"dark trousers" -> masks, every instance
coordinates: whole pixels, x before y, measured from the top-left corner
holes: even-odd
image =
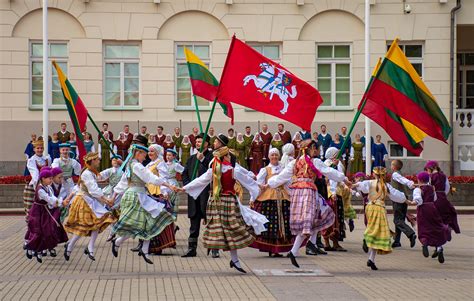
[[[399,243],[400,241],[402,231],[407,237],[411,237],[415,233],[413,229],[407,224],[405,223],[408,206],[406,203],[399,203],[393,202],[394,221],[395,227],[395,237],[394,242]]]
[[[201,210],[199,206],[196,209],[197,211],[194,216],[189,218],[190,220],[190,228],[189,233],[188,244],[190,248],[197,248],[199,235],[200,233],[200,229],[202,220],[205,218],[205,214],[201,212]]]

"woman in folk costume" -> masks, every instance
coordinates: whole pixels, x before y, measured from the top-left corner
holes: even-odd
[[[425,170],[430,174],[431,183],[435,188],[437,197],[437,201],[435,203],[436,207],[440,213],[444,223],[450,226],[453,231],[458,234],[460,233],[460,229],[457,218],[457,213],[455,208],[448,199],[447,196],[450,190],[450,184],[448,178],[441,170],[437,161],[428,161],[425,166]]]
[[[264,145],[259,133],[256,133],[252,142],[250,146],[249,160],[250,162],[250,170],[256,175],[258,174],[260,170],[263,166],[263,159],[264,155],[263,153]]]
[[[91,152],[95,152],[95,146],[90,133],[86,132],[84,134],[84,141],[83,141],[86,152],[87,153]]]
[[[301,134],[299,131],[295,133],[293,138],[292,143],[294,146],[295,150],[295,154],[298,154],[299,152],[301,143],[303,140],[301,136]]]
[[[438,257],[437,255],[439,263],[444,263],[443,245],[447,242],[451,240],[451,229],[443,221],[435,205],[437,198],[434,186],[430,185],[430,175],[426,172],[420,172],[417,176],[419,186],[413,190],[413,205],[417,205],[417,218],[418,238],[422,245],[422,252],[424,257],[428,257],[429,253],[428,246],[435,247]]]
[[[356,134],[355,136],[355,140],[352,144],[350,151],[350,170],[351,174],[355,174],[359,172],[363,172],[365,169],[365,147],[363,143],[361,142],[360,138],[360,134]]]
[[[98,143],[98,153],[101,160],[101,164],[100,169],[102,171],[107,169],[111,167],[112,165],[111,161],[114,153],[117,153],[117,147],[109,137],[109,133],[108,131],[103,133],[103,135],[105,139],[101,138]],[[114,152],[112,154],[111,147],[113,151]]]
[[[63,200],[55,196],[51,185],[53,181],[53,175],[52,170],[48,167],[43,167],[39,174],[39,181],[36,190],[34,202],[29,214],[28,225],[28,230],[25,237],[28,242],[26,246],[26,255],[30,260],[34,254],[38,262],[42,263],[42,253],[49,249],[51,257],[56,257],[55,247],[60,243],[66,242],[68,239],[67,235],[59,220],[60,214],[58,208],[67,203],[67,199],[63,205]]]
[[[51,163],[51,158],[49,155],[45,156],[43,155],[44,149],[44,141],[40,139],[33,142],[34,152],[35,154],[27,160],[27,167],[30,174],[31,178],[30,182],[26,184],[23,192],[25,217],[26,221],[28,221],[28,213],[30,209],[33,204],[35,195],[35,189],[39,179],[39,174],[42,167],[49,166]]]
[[[117,240],[112,240],[112,253],[114,257],[118,257],[118,249],[128,238],[138,238],[143,240],[143,244],[139,253],[148,264],[153,264],[149,257],[149,252],[150,240],[161,233],[167,226],[173,223],[173,218],[165,209],[165,205],[152,198],[147,194],[146,185],[150,184],[159,186],[162,185],[171,189],[176,189],[165,182],[165,179],[157,176],[151,172],[149,168],[144,167],[142,163],[146,158],[149,149],[143,145],[132,144],[131,151],[129,156],[124,163],[126,169],[119,184],[115,187],[114,192],[117,194],[123,194],[120,204],[121,212],[119,220],[112,228],[112,232],[118,236]]]
[[[235,154],[237,161],[242,167],[247,168],[247,159],[248,155],[247,148],[247,144],[242,133],[238,133],[236,139]]]
[[[182,165],[185,166],[186,166],[186,164],[191,155],[192,151],[192,145],[191,143],[188,135],[185,135],[183,138],[180,149],[180,160]]]
[[[284,144],[279,133],[275,133],[273,136],[271,143],[271,147],[276,148],[279,150],[280,154],[282,154],[282,148]]]
[[[126,158],[128,155],[128,149],[130,145],[128,140],[127,137],[124,132],[120,132],[118,138],[114,143],[117,149],[117,154],[123,158]]]
[[[376,140],[374,144],[372,146],[372,154],[374,162],[373,165],[375,167],[379,166],[386,167],[385,161],[387,160],[388,154],[388,153],[385,146],[381,141],[381,135],[376,135]]]
[[[178,173],[182,174],[185,168],[178,162],[177,158],[178,154],[174,149],[166,149],[166,162],[163,162],[167,171],[167,174],[164,175],[168,183],[179,188],[179,184],[176,177]],[[179,199],[177,193],[171,190],[172,191],[167,191],[168,198],[170,202],[172,209],[172,214],[175,220],[176,221],[179,210]]]
[[[70,205],[68,217],[64,225],[65,231],[74,235],[65,246],[64,257],[68,261],[75,245],[80,238],[90,236],[90,241],[84,252],[90,260],[95,261],[94,253],[95,243],[99,233],[103,232],[108,226],[116,221],[116,218],[107,210],[106,205],[113,206],[113,199],[106,198],[102,190],[97,183],[99,174],[98,170],[100,166],[100,160],[97,153],[92,152],[87,154],[84,158],[85,166],[81,172],[78,184],[78,191],[72,200]]]
[[[344,174],[334,169],[327,166],[319,159],[319,150],[315,141],[310,140],[306,140],[301,143],[301,153],[298,159],[292,161],[280,174],[269,179],[268,182],[269,187],[275,188],[291,181],[290,190],[290,227],[292,234],[296,236],[293,246],[288,256],[295,267],[299,267],[295,257],[299,255],[299,250],[305,239],[310,238],[307,243],[307,247],[310,251],[309,255],[315,255],[319,253],[316,245],[317,233],[334,224],[335,214],[318,193],[318,189],[314,183],[315,179],[323,174],[329,179],[337,181],[348,181]]]
[[[282,151],[283,155],[282,155],[280,163],[285,167],[292,161],[293,161],[296,153],[295,152],[295,147],[293,144],[287,143],[289,144],[285,144],[282,148]]]
[[[162,146],[164,148],[165,152],[164,156],[165,155],[166,157],[166,150],[169,149],[175,149],[175,145],[176,146],[173,140],[171,135],[169,134],[167,134],[163,143]]]
[[[227,146],[229,140],[224,134],[219,134],[214,143],[214,158],[208,171],[185,186],[181,190],[195,198],[211,183],[212,189],[206,212],[207,223],[203,235],[204,247],[208,249],[221,249],[225,251],[230,251],[231,256],[230,267],[236,269],[243,274],[247,272],[241,267],[238,256],[237,250],[247,247],[252,244],[255,239],[247,229],[247,225],[253,226],[255,233],[259,234],[265,230],[264,223],[268,222],[264,216],[240,204],[235,188],[237,181],[249,191],[252,200],[256,199],[260,192],[259,186],[249,175],[248,171],[235,162],[235,157],[231,155]]]
[[[251,208],[256,211],[266,216],[269,221],[267,225],[267,230],[257,237],[255,242],[250,246],[257,249],[263,252],[268,252],[270,257],[283,257],[280,253],[290,251],[293,244],[293,237],[290,228],[290,209],[289,194],[284,184],[276,188],[265,187],[257,199],[252,203]],[[279,162],[280,154],[276,148],[269,149],[269,157],[270,161],[269,165],[261,169],[257,176],[257,183],[262,186],[266,185],[270,178],[279,174],[285,167]]]
[[[390,184],[386,183],[386,168],[382,167],[375,167],[373,170],[375,180],[368,180],[360,182],[354,184],[353,187],[359,191],[368,194],[369,203],[367,205],[365,211],[367,218],[367,227],[364,233],[364,239],[368,249],[369,257],[367,262],[367,266],[374,270],[378,269],[375,264],[375,257],[376,253],[383,255],[388,254],[392,252],[391,241],[391,232],[388,223],[387,215],[385,207],[385,200],[388,196],[392,201],[400,203],[406,202],[405,194],[393,188]]]
[[[363,193],[359,191],[353,190],[351,188],[351,192],[353,196],[354,195],[363,199],[363,204],[364,220],[364,224],[366,227],[368,222],[367,220],[367,216],[365,212],[367,204],[369,202],[367,193]],[[366,176],[364,172],[357,172],[354,176],[354,183],[358,183],[366,180]],[[368,248],[364,238],[363,241],[363,247],[362,247],[365,253],[368,253]]]
[[[100,174],[100,180],[103,181],[108,180],[108,185],[106,186],[102,189],[103,193],[108,197],[112,197],[114,193],[114,189],[115,187],[120,181],[123,173],[120,167],[122,163],[122,157],[118,155],[114,155],[111,160],[111,167],[102,171]]]

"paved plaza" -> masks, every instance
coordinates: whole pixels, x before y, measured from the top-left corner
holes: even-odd
[[[380,271],[372,272],[365,266],[366,256],[360,246],[363,230],[363,221],[360,217],[356,223],[356,230],[350,234],[343,244],[350,252],[311,257],[303,256],[299,258],[301,269],[297,274],[287,258],[274,259],[249,247],[240,253],[243,266],[249,273],[244,276],[229,268],[229,254],[225,254],[218,260],[207,256],[201,247],[196,258],[180,258],[186,249],[188,221],[183,213],[179,218],[180,230],[177,234],[178,246],[176,250],[166,250],[165,255],[153,257],[154,265],[148,265],[134,253],[128,251],[135,243],[129,240],[120,250],[118,259],[111,255],[110,244],[105,242],[106,233],[99,236],[96,253],[96,261],[92,262],[82,254],[88,239],[79,240],[69,262],[64,260],[60,246],[57,258],[45,258],[42,264],[26,259],[21,248],[22,238],[25,232],[25,224],[22,216],[0,217],[0,300],[7,300],[243,300],[440,300],[472,300],[474,293],[473,283],[474,273],[474,215],[459,216],[462,234],[454,236],[453,241],[445,247],[446,262],[442,265],[433,259],[422,257],[420,244],[413,249],[407,248],[408,240],[402,240],[404,247],[387,256],[377,256],[376,261]]]

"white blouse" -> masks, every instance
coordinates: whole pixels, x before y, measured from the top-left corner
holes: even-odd
[[[52,164],[51,163],[51,158],[49,155],[40,157],[35,154],[30,158],[28,159],[27,163],[27,167],[30,173],[32,178],[29,184],[31,185],[35,185],[38,181],[39,177],[39,172],[40,172],[37,167],[37,163],[42,166],[45,165],[47,159],[48,161],[48,165]]]
[[[296,163],[296,159],[288,164],[280,174],[269,179],[268,184],[271,188],[275,188],[291,181],[294,174],[293,170]],[[346,178],[344,174],[333,168],[327,166],[318,158],[313,158],[312,161],[315,167],[326,177],[330,180],[333,180],[337,182],[343,182]]]
[[[142,180],[143,182],[159,186],[165,184],[166,180],[161,174],[161,169],[160,172],[160,177],[153,174],[150,170],[139,163],[133,164],[133,168],[132,172]],[[118,194],[123,194],[128,187],[128,181],[126,173],[124,173],[118,185],[114,188],[114,192]]]
[[[49,208],[62,207],[62,199],[60,198],[56,198],[53,191],[52,187],[48,186],[44,187],[46,186],[40,185],[45,188],[46,188],[47,192],[43,189],[39,189],[38,191],[38,195],[39,199],[47,202]]]
[[[337,186],[339,182],[330,179],[329,182],[329,189],[332,195],[336,194]],[[341,161],[340,160],[337,167],[337,171],[338,171],[344,174],[344,168]],[[325,161],[325,165],[330,167],[331,168],[330,166],[332,162],[332,161],[328,159]]]
[[[414,189],[413,194],[413,202],[414,200],[417,204],[417,206],[419,206],[423,204],[423,201],[422,192],[421,188],[418,187]],[[438,200],[437,199],[437,196],[435,192],[434,194],[434,201]]]
[[[414,183],[414,182],[408,179],[403,176],[397,171],[392,174],[392,179],[397,182],[408,187],[408,188],[413,189]]]
[[[97,178],[96,174],[91,171],[87,169],[82,173],[81,177],[82,183],[81,185],[85,185],[87,188],[89,195],[96,199],[100,199],[103,195],[103,191],[102,190],[99,186],[97,182]]]
[[[404,193],[397,190],[390,185],[390,184],[386,183],[388,190],[388,197],[393,201],[399,203],[405,203],[406,199]],[[359,182],[355,184],[354,185],[356,189],[363,193],[367,194],[370,192],[371,184],[372,182],[377,180],[367,180],[365,181]]]
[[[261,168],[257,176],[256,182],[261,185],[262,185],[266,184],[267,170],[267,168],[265,167],[263,168]],[[267,167],[271,167],[271,171],[273,175],[277,175],[281,173],[284,169],[284,166],[280,163],[277,165],[275,165],[269,164]]]
[[[230,170],[230,169],[234,169],[233,173],[234,179],[241,183],[243,187],[244,187],[249,191],[251,200],[255,200],[258,196],[260,192],[260,189],[257,183],[249,174],[250,172],[236,163],[235,168],[229,165],[222,165],[222,174]],[[195,199],[199,196],[206,187],[211,183],[212,179],[212,169],[210,168],[202,175],[183,187],[186,193]]]

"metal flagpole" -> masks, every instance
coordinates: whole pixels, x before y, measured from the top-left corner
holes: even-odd
[[[49,52],[48,43],[48,0],[43,0],[42,20],[43,30],[43,131],[44,151],[44,155],[48,156],[48,147],[49,127],[48,123],[49,121],[48,102],[50,86],[49,83],[49,61],[48,56]]]
[[[365,76],[365,86],[367,87],[369,83],[370,77],[370,0],[365,0],[365,68],[364,72]],[[371,150],[372,145],[371,144],[371,122],[369,118],[365,116],[365,142],[366,148],[365,146],[366,154],[366,174],[369,175],[371,174],[372,157]]]

